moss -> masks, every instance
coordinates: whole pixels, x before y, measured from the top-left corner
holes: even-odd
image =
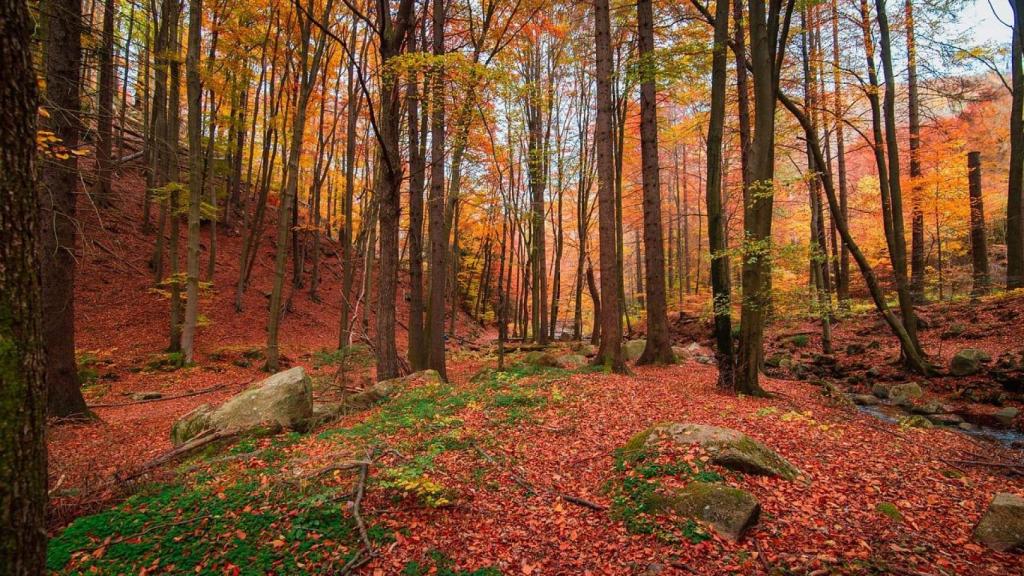
[[[902,514],[895,504],[888,502],[878,502],[875,507],[875,511],[888,517],[894,521],[898,522],[902,522],[903,518]]]
[[[617,457],[626,463],[633,463],[644,458],[647,452],[647,443],[656,427],[650,427],[643,431],[633,436],[627,443],[617,450]]]
[[[777,475],[787,480],[793,480],[799,475],[799,471],[775,453],[750,437],[745,436],[737,440],[729,442],[719,443],[712,449],[712,461],[727,468],[755,474],[772,474]]]

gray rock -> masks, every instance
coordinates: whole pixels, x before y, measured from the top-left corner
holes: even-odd
[[[557,367],[557,359],[552,353],[541,351],[530,351],[523,358],[523,362],[530,365],[544,367]]]
[[[568,354],[556,358],[555,361],[556,366],[563,369],[574,370],[579,368],[587,364],[587,358],[578,354]]]
[[[872,394],[878,398],[883,399],[889,398],[890,392],[889,387],[881,383],[875,383],[872,387]]]
[[[888,392],[889,399],[898,404],[910,406],[914,399],[920,398],[923,394],[921,387],[917,383],[911,382],[892,385]]]
[[[934,424],[928,419],[920,415],[913,415],[902,418],[899,422],[899,425],[904,428],[918,428],[929,429],[934,427]]]
[[[303,428],[312,414],[312,393],[310,381],[300,366],[275,374],[235,396],[216,409],[205,403],[180,419],[172,426],[171,437],[173,444],[177,446],[208,430],[242,432],[262,428],[273,430]]]
[[[851,394],[850,398],[854,404],[864,406],[869,406],[876,405],[880,403],[879,399],[876,396],[867,394]]]
[[[953,414],[945,413],[947,414],[929,414],[925,416],[929,421],[936,425],[943,426],[957,426],[964,422],[960,416]]]
[[[1019,409],[1012,407],[1005,407],[994,413],[995,419],[1003,426],[1010,427],[1019,414]]]
[[[623,344],[622,349],[623,356],[626,361],[634,361],[639,358],[646,346],[646,340],[642,339],[637,339],[635,340],[628,340]]]
[[[655,512],[671,510],[678,514],[697,519],[710,524],[717,533],[728,540],[735,542],[741,539],[745,532],[757,522],[760,512],[760,505],[756,498],[750,493],[740,489],[717,483],[692,482],[682,489],[668,494],[655,493],[648,497],[647,508]]]
[[[950,374],[957,376],[967,376],[975,374],[981,371],[982,365],[992,359],[989,354],[981,350],[968,348],[958,351],[953,357],[950,362]]]
[[[711,365],[716,363],[715,355],[712,350],[696,342],[692,342],[684,348],[685,354],[691,359],[699,363]]]
[[[931,400],[911,405],[910,410],[912,413],[922,415],[928,415],[948,412],[948,409],[936,400]]]
[[[975,528],[974,535],[975,539],[992,549],[1001,552],[1006,552],[1024,546],[1024,498],[1010,493],[996,493],[985,514]]]
[[[628,442],[623,451],[627,457],[639,457],[644,451],[654,447],[660,442],[668,440],[680,446],[698,444],[709,454],[712,463],[728,469],[752,474],[781,477],[792,481],[801,473],[795,467],[778,454],[759,442],[737,430],[700,424],[684,423],[663,423],[648,429],[635,436]]]
[[[960,429],[966,431],[972,431],[976,429],[976,427],[974,424],[967,422],[961,422],[956,426]]]

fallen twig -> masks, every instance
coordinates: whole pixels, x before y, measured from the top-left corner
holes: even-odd
[[[998,468],[1006,468],[1016,474],[1024,475],[1024,464],[979,460],[942,460],[949,465],[960,464],[974,466]]]
[[[352,508],[352,514],[357,526],[363,546],[364,547],[343,566],[340,574],[348,574],[368,562],[377,555],[369,539],[367,530],[361,515],[361,503],[365,492],[365,488],[370,461],[360,461],[356,464],[359,469],[359,476]]]
[[[91,409],[100,408],[122,407],[126,406],[165,401],[183,398],[196,396],[212,392],[223,388],[227,386],[226,384],[219,384],[207,388],[187,393],[157,398],[118,403],[111,403],[91,404],[87,407]]]

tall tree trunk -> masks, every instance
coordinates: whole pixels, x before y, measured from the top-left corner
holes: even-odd
[[[431,104],[430,184],[428,193],[429,275],[428,300],[426,319],[427,351],[427,366],[446,378],[444,321],[445,301],[445,288],[447,281],[448,232],[445,225],[444,171],[445,115],[445,82],[443,65],[439,64],[432,69]],[[432,49],[435,57],[442,57],[445,51],[444,42],[444,26],[446,14],[446,0],[433,0]]]
[[[735,358],[732,339],[731,314],[731,288],[723,203],[721,195],[722,183],[722,147],[724,130],[727,71],[726,45],[729,28],[729,4],[720,0],[716,5],[714,33],[714,52],[712,56],[711,103],[707,139],[707,174],[706,199],[711,260],[711,276],[715,342],[719,371],[718,386],[725,390],[733,390],[735,383]]]
[[[200,210],[203,190],[202,113],[202,84],[199,70],[202,46],[202,34],[203,4],[202,0],[189,0],[189,26],[186,62],[186,84],[188,115],[187,124],[190,166],[189,179],[188,239],[185,319],[181,334],[181,348],[185,363],[192,363],[194,355],[194,344],[198,315],[199,285],[199,272]]]
[[[46,229],[38,219],[39,194],[35,183],[36,120],[39,101],[36,91],[37,77],[32,65],[31,36],[35,25],[23,0],[1,0],[0,7],[3,37],[0,43],[0,132],[0,298],[0,436],[0,509],[4,527],[0,531],[0,551],[5,573],[14,576],[33,576],[46,573],[47,446],[46,441],[46,359],[42,321],[44,306],[40,283],[40,237]]]
[[[169,189],[167,201],[162,204],[162,214],[165,212],[170,221],[168,256],[170,263],[169,287],[170,291],[170,339],[168,352],[177,353],[181,351],[182,307],[181,297],[180,254],[179,250],[181,217],[178,149],[179,151],[180,101],[180,27],[181,5],[174,0],[173,12],[169,26],[168,49],[172,55],[169,59],[169,80],[167,114],[167,121],[162,139],[165,143],[163,160],[165,165],[164,172],[167,178]]]
[[[343,349],[351,343],[350,320],[353,306],[351,300],[354,274],[353,233],[353,210],[355,179],[356,143],[361,94],[357,86],[355,58],[350,56],[346,69],[347,100],[345,166],[345,187],[342,203],[343,223],[340,233],[342,248],[342,259],[341,308],[340,312],[338,350]],[[356,26],[351,26],[349,37],[349,46],[353,51],[356,39]]]
[[[834,130],[836,145],[836,165],[838,181],[838,198],[840,213],[832,218],[833,224],[838,217],[848,222],[848,192],[844,134],[845,128],[844,119],[845,115],[839,51],[839,25],[838,0],[833,0],[831,7],[832,41],[833,100],[835,121]],[[839,271],[836,281],[836,295],[841,307],[848,307],[849,295],[849,247],[843,242],[840,252]]]
[[[43,339],[46,353],[47,406],[49,415],[63,418],[88,415],[88,410],[80,390],[75,353],[74,290],[76,263],[76,193],[78,182],[78,157],[71,152],[79,147],[80,120],[81,0],[46,0],[40,11],[45,19],[44,53],[47,109],[50,114],[43,127],[53,133],[67,149],[63,154],[50,158],[40,167],[42,251],[40,261],[42,272]]]
[[[1007,204],[1007,289],[1010,290],[1024,287],[1024,0],[1010,0],[1014,14],[1011,68],[1013,90],[1009,124],[1010,146]]]
[[[983,203],[982,190],[981,161],[980,152],[975,151],[967,153],[970,213],[970,232],[973,278],[972,297],[987,294],[990,288],[990,282],[987,249],[987,241]]]
[[[662,221],[662,208],[658,151],[657,102],[654,58],[654,18],[651,0],[639,0],[637,5],[638,13],[638,35],[640,58],[644,64],[641,86],[641,141],[643,193],[645,288],[645,304],[647,311],[647,330],[646,345],[636,364],[670,364],[675,362],[668,326]]]
[[[114,74],[114,20],[116,8],[114,0],[105,0],[100,51],[100,62],[98,94],[98,109],[96,155],[97,179],[94,191],[96,203],[101,206],[110,206],[111,180],[113,168],[112,151],[113,129],[113,99],[115,83]]]
[[[619,299],[621,275],[617,252],[613,154],[611,134],[612,119],[611,84],[612,60],[609,7],[609,0],[594,0],[597,110],[595,134],[597,178],[598,184],[600,265],[601,269],[600,312],[601,333],[599,350],[595,361],[618,373],[623,373],[627,371],[623,358],[621,346],[622,337]]]
[[[421,152],[419,79],[415,73],[410,73],[406,90],[409,154],[409,261],[410,293],[408,333],[409,337],[409,363],[414,371],[423,370],[427,365],[426,340],[424,330],[423,269],[423,199],[425,179],[425,161]],[[409,52],[416,52],[416,29],[414,26],[409,35]]]
[[[909,114],[909,166],[911,182],[911,207],[912,221],[910,294],[913,301],[919,304],[925,302],[925,258],[924,219],[921,196],[922,192],[920,180],[923,175],[920,156],[921,130],[918,89],[917,58],[913,4],[912,0],[905,0],[905,24],[906,29]]]

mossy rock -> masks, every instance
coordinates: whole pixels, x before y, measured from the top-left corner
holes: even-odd
[[[568,370],[575,370],[587,365],[587,359],[583,355],[575,354],[568,354],[566,355],[560,356],[555,359],[555,363],[557,367]]]
[[[179,419],[172,427],[171,438],[174,445],[180,445],[207,430],[243,432],[258,428],[304,430],[312,412],[312,389],[310,380],[300,366],[275,374],[235,396],[217,408],[204,404]]]
[[[646,340],[642,339],[638,339],[634,340],[629,340],[624,343],[622,347],[622,352],[623,356],[626,361],[635,361],[641,356],[646,346]]]
[[[734,542],[740,540],[746,531],[756,524],[760,514],[760,504],[752,494],[740,489],[717,483],[692,482],[683,489],[669,493],[653,493],[647,497],[646,508],[653,513],[670,511],[680,515],[706,522],[722,537]]]
[[[974,533],[975,539],[992,549],[1001,552],[1024,549],[1024,497],[1008,493],[996,493],[988,509],[976,527]]]
[[[926,417],[919,415],[913,415],[902,418],[898,424],[904,428],[916,428],[929,429],[934,427],[934,424]]]
[[[622,449],[621,454],[628,460],[635,460],[641,457],[660,442],[669,440],[680,446],[697,444],[708,452],[712,463],[731,470],[752,474],[779,477],[789,480],[795,479],[800,473],[795,467],[778,454],[759,442],[737,430],[700,424],[684,423],[664,423],[657,425],[634,436]]]
[[[953,357],[950,362],[950,373],[955,376],[967,376],[975,374],[981,371],[983,364],[991,360],[991,356],[987,353],[981,350],[968,348],[958,351]]]
[[[558,367],[557,359],[553,354],[542,351],[531,351],[526,354],[523,359],[523,363],[534,366],[543,367]]]

